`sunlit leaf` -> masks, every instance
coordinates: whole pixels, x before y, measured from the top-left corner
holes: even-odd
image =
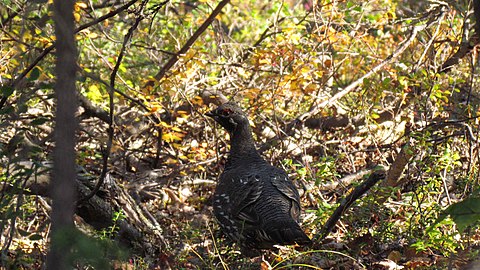
[[[86,94],[87,98],[88,98],[93,101],[97,102],[101,102],[103,100],[103,96],[101,92],[99,87],[95,84],[93,84],[88,87],[88,90]]]
[[[475,224],[480,221],[480,197],[472,197],[464,200],[460,202],[450,205],[439,217],[435,223],[436,225],[448,216],[455,222],[458,228],[459,232],[463,232],[467,228]]]

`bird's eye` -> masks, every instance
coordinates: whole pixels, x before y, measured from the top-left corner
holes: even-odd
[[[227,117],[231,115],[233,112],[231,109],[224,109],[220,111],[221,116]]]

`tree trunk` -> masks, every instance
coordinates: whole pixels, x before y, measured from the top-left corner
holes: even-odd
[[[56,40],[56,76],[55,93],[57,101],[55,135],[54,164],[52,184],[50,190],[52,197],[52,212],[51,217],[52,225],[50,250],[47,259],[47,269],[67,269],[72,267],[68,265],[68,258],[73,242],[67,239],[68,233],[74,230],[73,217],[76,187],[75,183],[76,179],[75,160],[75,132],[77,125],[75,114],[77,107],[75,92],[75,82],[77,54],[74,37],[74,19],[73,14],[74,0],[55,0],[53,6]]]

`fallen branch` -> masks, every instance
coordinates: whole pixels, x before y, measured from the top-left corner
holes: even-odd
[[[457,50],[451,57],[446,60],[439,70],[440,73],[444,73],[450,71],[454,65],[458,64],[459,60],[463,58],[467,55],[471,53],[480,43],[480,1],[473,1],[474,14],[475,22],[475,31],[473,35],[467,39],[469,30],[466,23],[463,30],[463,34],[461,44]]]
[[[396,50],[368,72],[336,94],[330,98],[313,107],[307,112],[299,116],[288,124],[286,129],[281,134],[276,136],[262,145],[259,149],[260,153],[268,149],[277,141],[292,135],[296,128],[301,126],[301,123],[317,114],[326,107],[330,106],[338,100],[357,88],[359,85],[363,84],[363,81],[375,74],[385,66],[391,62],[404,52],[409,47],[416,37],[418,33],[432,24],[436,20],[431,20],[427,23],[413,26],[410,35],[407,40],[404,41],[402,45],[398,48]]]
[[[319,190],[335,190],[339,185],[343,186],[347,186],[353,183],[353,182],[361,180],[365,175],[370,174],[371,174],[373,170],[371,169],[364,169],[348,175],[336,181],[319,185]]]
[[[97,230],[101,230],[113,226],[113,218],[115,212],[121,211],[125,214],[126,218],[118,221],[119,232],[117,238],[122,243],[132,247],[142,247],[149,244],[144,241],[147,234],[151,236],[162,245],[165,245],[162,233],[162,229],[157,221],[152,221],[150,212],[138,205],[128,192],[122,187],[117,184],[115,179],[109,175],[107,175],[105,184],[109,189],[101,189],[89,200],[77,205],[75,213],[87,223]],[[32,176],[30,177],[20,186],[14,183],[0,182],[0,192],[3,194],[20,194],[50,197],[51,195],[49,187],[51,179],[50,180],[51,163],[45,162],[38,167],[36,165]],[[90,194],[95,185],[94,180],[97,178],[89,174],[82,168],[78,166],[76,183],[77,189],[77,196],[80,200]],[[16,167],[10,171],[11,175],[22,173],[22,170],[28,169],[32,167],[33,162],[21,162],[12,167]]]
[[[337,208],[327,221],[320,232],[314,236],[314,242],[324,239],[333,229],[338,221],[348,208],[359,198],[369,190],[379,181],[385,178],[385,171],[382,169],[377,169],[370,175],[368,179],[358,186],[346,197],[342,200]]]

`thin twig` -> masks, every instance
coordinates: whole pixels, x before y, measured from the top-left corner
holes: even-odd
[[[47,55],[56,47],[56,43],[53,44],[45,48],[33,61],[29,66],[23,70],[21,74],[16,77],[10,84],[9,87],[15,89],[18,85],[35,66]],[[75,34],[93,25],[97,24],[114,16],[123,11],[138,1],[139,0],[132,0],[119,8],[113,11],[106,14],[91,22],[85,24],[75,29]],[[9,96],[3,96],[0,100],[0,109],[2,109],[8,99]]]
[[[75,33],[77,33],[89,27],[97,24],[105,20],[114,16],[127,9],[138,1],[139,0],[131,0],[131,1],[122,6],[117,9],[110,12],[90,22],[80,26],[75,30]]]
[[[409,47],[419,33],[437,20],[433,20],[428,23],[413,26],[411,33],[407,40],[391,54],[365,74],[358,79],[330,98],[311,108],[309,111],[299,116],[288,124],[286,130],[262,145],[259,149],[260,152],[263,152],[269,148],[277,141],[291,135],[300,124],[309,118],[317,114],[326,107],[330,106],[338,100],[357,88],[359,85],[363,84],[364,80],[375,74],[385,66],[391,62],[404,52]]]
[[[463,34],[461,44],[455,53],[443,63],[439,70],[440,73],[444,73],[450,71],[453,66],[459,63],[460,59],[464,58],[468,54],[474,50],[474,48],[480,44],[480,1],[474,0],[473,4],[475,23],[475,31],[471,37],[467,40],[469,30],[467,26],[467,19],[465,22],[463,30]]]
[[[134,23],[130,28],[128,32],[125,36],[116,64],[112,72],[110,77],[109,100],[109,108],[108,135],[107,145],[106,149],[103,154],[103,158],[102,171],[98,181],[92,191],[77,203],[80,204],[87,201],[93,197],[100,189],[103,184],[107,174],[108,168],[108,161],[112,146],[113,142],[114,132],[114,107],[115,81],[117,74],[125,53],[127,47],[132,37],[134,32],[137,28],[139,24],[144,18],[142,14],[143,10],[148,0],[143,0],[138,10],[138,14],[139,14]]]
[[[186,53],[203,32],[207,29],[209,25],[213,22],[215,18],[221,11],[224,6],[230,2],[230,0],[222,0],[212,12],[208,18],[204,22],[194,33],[177,53],[172,56],[169,60],[162,68],[154,77],[157,82],[161,81],[165,76],[168,70],[178,61],[180,56]],[[150,81],[144,86],[146,87],[153,86],[154,82]]]

